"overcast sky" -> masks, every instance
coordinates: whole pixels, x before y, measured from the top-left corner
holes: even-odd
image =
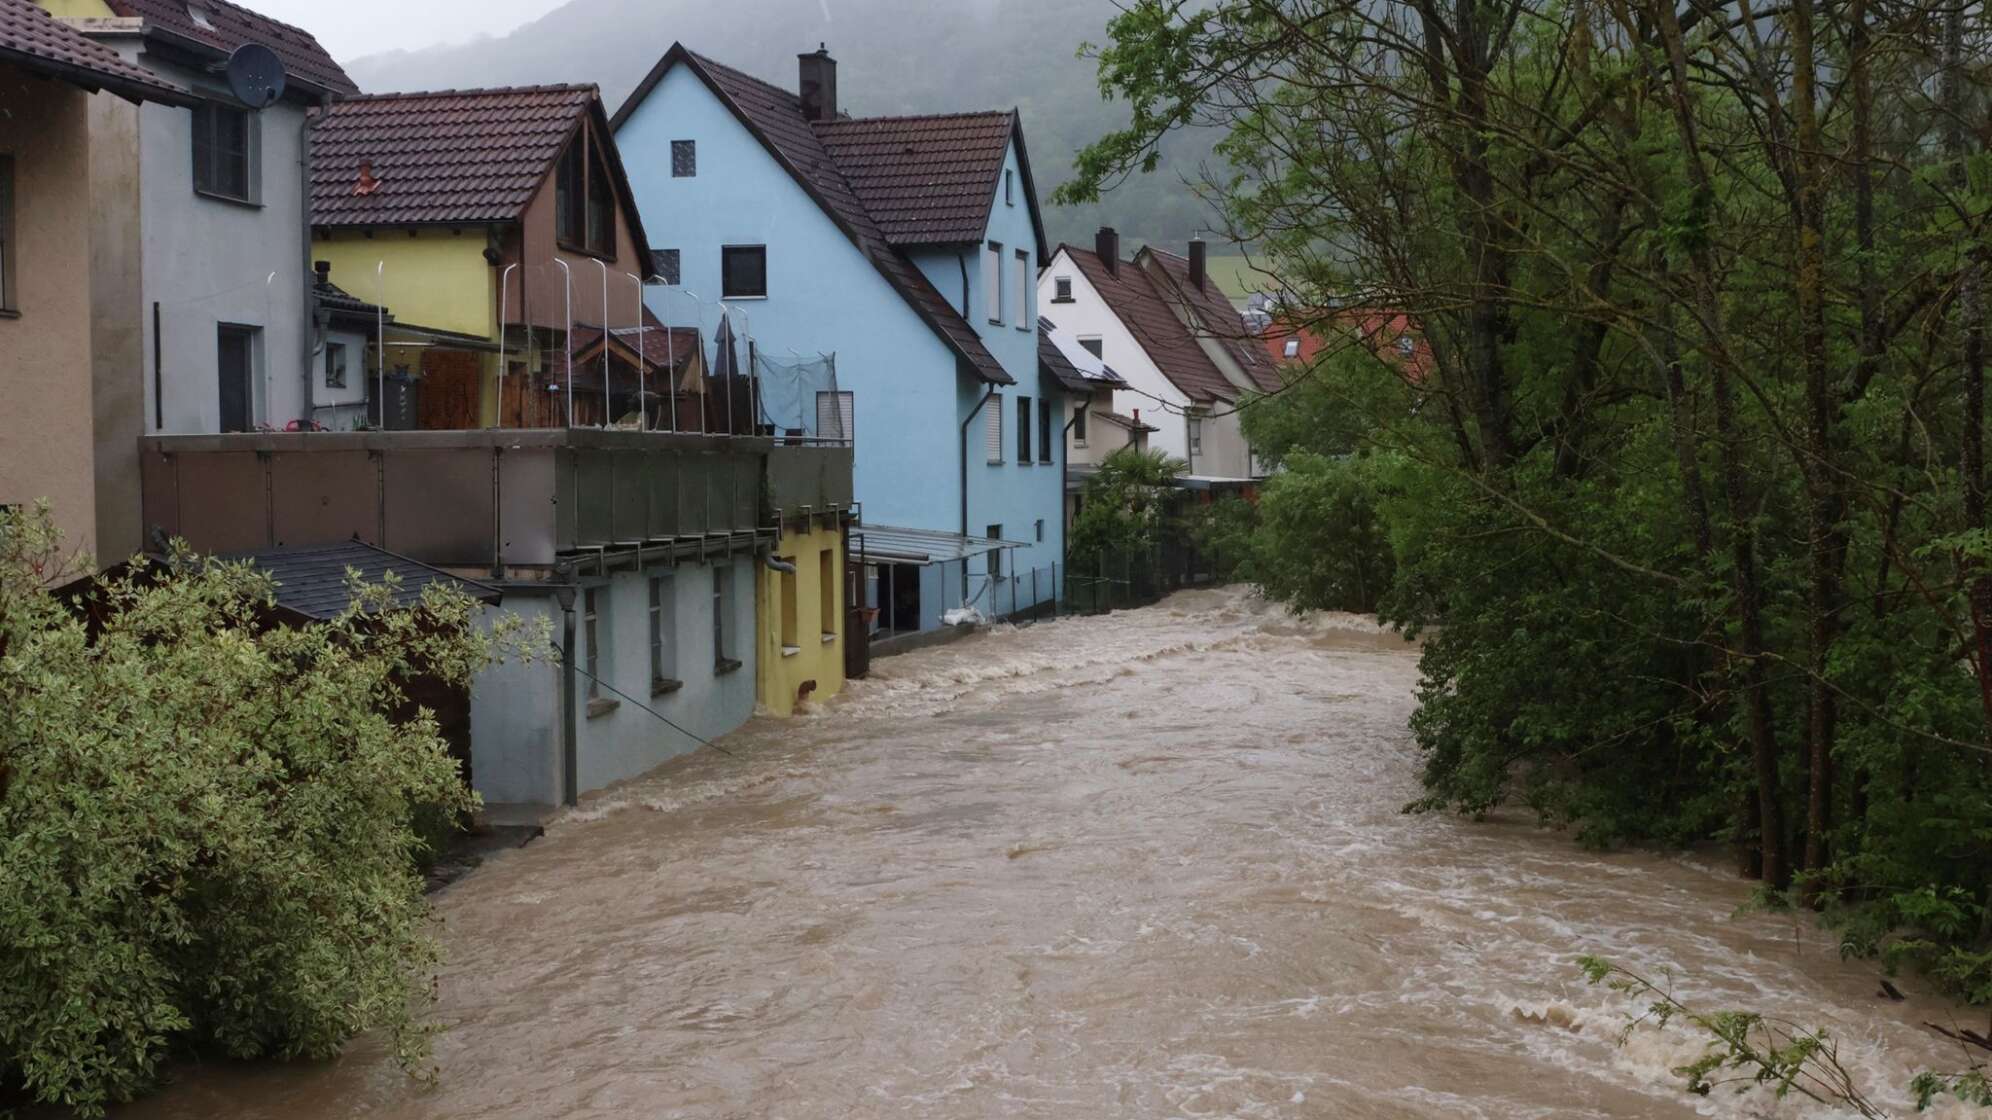
[[[340,62],[395,49],[407,49],[468,40],[480,34],[501,35],[559,6],[562,0],[247,0],[252,9],[311,31]]]

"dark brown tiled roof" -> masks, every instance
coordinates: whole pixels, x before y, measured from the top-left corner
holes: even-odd
[[[314,620],[331,620],[345,611],[353,598],[347,583],[347,569],[356,569],[362,582],[372,587],[381,584],[388,573],[393,573],[399,581],[391,602],[397,607],[406,608],[420,605],[424,589],[432,583],[454,588],[482,602],[495,603],[501,598],[496,588],[457,577],[441,570],[357,541],[332,546],[262,552],[237,556],[273,578],[278,606]]]
[[[106,0],[118,16],[143,18],[151,25],[177,37],[199,43],[225,55],[246,43],[260,43],[278,54],[290,76],[327,91],[345,94],[358,93],[358,87],[310,33],[223,0],[132,0]],[[201,26],[189,8],[199,9],[208,26]]]
[[[513,220],[521,214],[596,96],[595,86],[566,85],[360,96],[338,102],[316,119],[312,136],[312,224],[319,226],[364,226]],[[380,186],[369,194],[356,193],[362,163],[368,160]]]
[[[817,123],[813,126],[842,173],[880,227],[888,243],[898,246],[982,241],[1016,121],[1013,113],[988,112],[968,114],[847,119]]]
[[[693,68],[804,187],[899,294],[983,381],[996,384],[1015,383],[962,315],[911,262],[890,243],[802,111],[796,95],[675,44],[617,112],[614,119],[619,127],[672,67],[682,61]]]
[[[1239,392],[1209,358],[1166,302],[1148,273],[1134,262],[1121,262],[1116,274],[1110,273],[1099,257],[1092,251],[1065,244],[1060,250],[1069,255],[1165,378],[1192,400],[1201,402],[1234,400]]]
[[[132,100],[158,100],[176,103],[191,103],[190,93],[126,61],[114,51],[55,18],[30,0],[0,0],[0,60],[43,74],[62,79],[92,91],[104,89]]]
[[[1195,336],[1213,341],[1232,357],[1255,387],[1263,392],[1278,391],[1283,384],[1273,363],[1269,361],[1254,333],[1247,327],[1237,309],[1208,278],[1201,289],[1190,283],[1188,258],[1151,246],[1143,251],[1162,269],[1173,292],[1173,300],[1190,307],[1196,326]]]

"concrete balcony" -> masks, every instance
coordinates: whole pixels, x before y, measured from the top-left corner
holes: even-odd
[[[849,449],[780,447],[768,439],[576,428],[556,429],[151,436],[141,441],[144,526],[150,547],[155,530],[186,540],[200,552],[229,553],[322,545],[355,539],[434,565],[503,575],[634,554],[641,560],[718,555],[757,547],[772,535],[773,512],[763,509],[764,480],[799,505],[850,505]]]

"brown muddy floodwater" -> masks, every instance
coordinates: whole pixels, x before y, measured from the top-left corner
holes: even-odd
[[[1184,593],[1148,610],[1007,630],[878,663],[875,676],[804,719],[755,723],[710,749],[584,803],[526,849],[497,858],[438,898],[450,958],[441,979],[437,1085],[411,1083],[371,1038],[325,1066],[182,1067],[172,1088],[125,1114],[177,1118],[876,1118],[1830,1116],[1831,1110],[1766,1097],[1687,1097],[1667,1071],[1697,1051],[1688,1033],[1647,1031],[1615,1047],[1627,1003],[1585,984],[1573,960],[1594,952],[1657,976],[1671,970],[1695,1002],[1753,1007],[1829,1028],[1848,1063],[1900,1112],[1913,1069],[1962,1064],[1920,1021],[1949,1017],[1941,1001],[1881,1002],[1871,966],[1841,963],[1821,933],[1772,916],[1735,916],[1750,888],[1707,861],[1636,854],[1595,855],[1518,820],[1485,824],[1397,811],[1417,793],[1418,754],[1407,732],[1417,660],[1403,641],[1349,615],[1293,620],[1239,590]]]

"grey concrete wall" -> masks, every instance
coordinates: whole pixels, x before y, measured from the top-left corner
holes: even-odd
[[[588,677],[577,674],[578,785],[584,794],[636,776],[737,728],[753,715],[755,703],[755,557],[739,556],[726,563],[730,582],[727,655],[741,663],[736,670],[718,673],[713,651],[713,566],[691,563],[582,581],[600,591],[598,675],[633,701],[604,688],[591,716]],[[555,659],[537,665],[500,665],[479,676],[472,688],[473,779],[486,803],[558,803],[561,798],[560,665]],[[656,696],[652,694],[649,640],[649,580],[661,577],[669,591],[668,648],[681,689]],[[553,595],[509,592],[500,610],[546,620],[557,646],[563,615]],[[588,654],[581,595],[576,597],[576,662],[585,670]]]

